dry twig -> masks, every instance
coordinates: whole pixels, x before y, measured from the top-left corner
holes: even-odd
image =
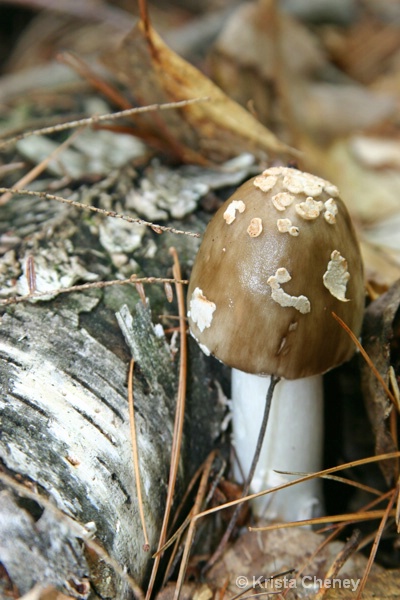
[[[130,217],[121,213],[118,213],[114,211],[108,211],[91,205],[87,205],[80,202],[44,192],[21,189],[0,187],[0,193],[10,193],[14,195],[25,195],[50,200],[54,200],[74,207],[79,209],[86,210],[96,213],[102,214],[106,216],[120,219],[132,223],[149,227],[157,233],[170,232],[170,233],[186,235],[192,237],[200,237],[200,234],[192,232],[180,230],[170,227],[157,224],[143,220],[139,218]]]

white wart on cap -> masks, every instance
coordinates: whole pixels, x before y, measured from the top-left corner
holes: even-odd
[[[229,366],[254,374],[274,374],[291,380],[321,373],[349,359],[354,351],[353,343],[331,315],[333,310],[358,336],[361,326],[364,302],[363,268],[358,244],[350,218],[335,186],[321,178],[291,168],[273,167],[243,184],[221,207],[208,226],[193,268],[188,291],[188,312],[190,331],[206,353],[210,353]]]

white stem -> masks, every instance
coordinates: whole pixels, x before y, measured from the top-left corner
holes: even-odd
[[[321,470],[323,433],[323,397],[322,376],[318,375],[297,380],[281,380],[275,388],[267,429],[258,464],[251,487],[253,493],[276,486],[299,477],[275,473],[275,470],[307,473]],[[237,456],[245,477],[250,468],[258,436],[270,378],[253,375],[232,369],[232,393],[233,435]],[[291,521],[305,519],[322,513],[322,499],[321,480],[314,479],[307,482],[295,485],[275,493],[269,494],[253,501],[252,507],[257,515],[273,520]],[[243,480],[237,466],[235,473],[237,480]]]

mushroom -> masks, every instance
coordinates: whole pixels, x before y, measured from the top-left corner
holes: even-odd
[[[279,379],[262,449],[251,487],[254,493],[294,478],[276,471],[313,472],[321,468],[323,399],[322,374],[350,359],[354,352],[354,344],[331,314],[336,313],[357,336],[360,332],[364,305],[363,269],[358,243],[349,215],[336,187],[324,179],[291,168],[273,167],[243,184],[220,208],[206,229],[191,275],[188,292],[188,315],[190,331],[206,355],[213,355],[232,369],[233,438],[239,463],[245,475],[251,470],[252,458],[256,444],[267,390],[272,391]],[[257,513],[273,519],[294,520],[310,517],[323,511],[319,480],[313,480],[260,498],[254,508]]]

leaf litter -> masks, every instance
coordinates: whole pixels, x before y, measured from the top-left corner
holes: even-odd
[[[396,115],[390,78],[395,79],[398,75],[389,59],[385,82],[376,68],[376,55],[369,59],[362,53],[352,53],[348,61],[346,52],[332,51],[332,38],[322,29],[320,39],[336,58],[340,55],[343,69],[363,83],[364,88],[349,87],[338,90],[319,84],[318,93],[313,80],[318,69],[328,64],[326,55],[315,55],[314,67],[304,70],[302,78],[294,78],[291,89],[278,80],[278,88],[292,99],[302,97],[301,109],[309,112],[296,113],[296,107],[288,107],[289,136],[294,134],[293,123],[304,122],[306,130],[295,136],[297,149],[303,152],[301,160],[310,168],[338,184],[358,224],[363,243],[368,279],[374,290],[387,289],[400,275],[400,249],[392,222],[399,215],[400,181],[398,170],[397,149],[392,130],[387,131],[383,123]],[[273,157],[283,159],[298,155],[290,146],[281,142],[249,113],[229,100],[216,86],[168,48],[151,27],[145,29],[140,21],[115,53],[109,52],[105,61],[113,74],[124,83],[136,100],[146,104],[208,96],[210,101],[153,117],[146,124],[147,130],[161,141],[161,148],[176,160],[206,166],[223,162],[242,153],[251,153],[261,164]],[[370,352],[373,361],[387,378],[391,366],[398,375],[398,365],[388,347],[396,348],[398,333],[397,315],[398,307],[396,286],[389,292],[390,300],[383,300],[374,310],[383,321],[383,331],[377,342],[367,328],[366,339],[375,343]],[[379,404],[378,417],[374,416],[373,423],[377,423],[377,450],[389,451],[394,448],[387,417],[389,410],[386,397],[372,383],[367,383],[367,404]],[[162,191],[151,210],[151,201],[146,202],[146,210],[158,211],[157,219],[181,218],[195,209],[199,200],[210,188],[200,182],[198,197],[188,203],[188,210],[174,209],[173,197],[165,204]],[[238,554],[236,573],[247,561],[251,568],[260,546],[250,551],[256,536],[247,533],[237,542],[246,545],[243,554]],[[350,123],[343,120],[341,106],[346,97],[363,107],[362,122]],[[295,546],[298,552],[293,560],[298,563],[306,547],[312,549],[314,533],[298,530]],[[385,576],[375,566],[370,580],[378,590]],[[282,533],[277,531],[280,549],[286,550],[289,543]],[[111,165],[105,163],[94,169],[97,175],[107,172]],[[273,574],[280,565],[274,563],[261,568]],[[390,57],[396,49],[395,36],[390,35]],[[157,172],[158,166],[154,164],[148,170],[148,181],[152,182],[152,171]],[[365,129],[364,138],[354,131],[354,127]],[[163,182],[174,181],[175,170],[171,168],[171,178],[166,177]],[[391,597],[390,583],[387,578],[386,597]],[[321,135],[321,127],[325,123],[332,126]],[[140,214],[141,210],[131,198],[132,208]],[[390,253],[385,246],[386,239],[392,239]],[[388,473],[391,480],[396,469],[395,464]],[[78,179],[87,173],[81,172],[72,175]],[[312,112],[317,105],[323,108],[319,113]],[[216,586],[222,589],[224,585],[222,577]],[[280,68],[288,66],[281,56]],[[383,95],[377,97],[375,89],[383,90]],[[380,229],[380,239],[376,242],[376,229]],[[363,36],[356,30],[354,41]],[[378,163],[376,157],[379,152],[384,158]],[[329,597],[343,597],[338,591]],[[179,189],[184,189],[188,180],[184,180]],[[215,170],[216,175],[224,172],[224,168]],[[258,5],[270,8],[267,1]],[[326,112],[331,106],[335,107],[333,113]],[[239,180],[245,174],[238,169]],[[155,189],[148,188],[149,196]]]

